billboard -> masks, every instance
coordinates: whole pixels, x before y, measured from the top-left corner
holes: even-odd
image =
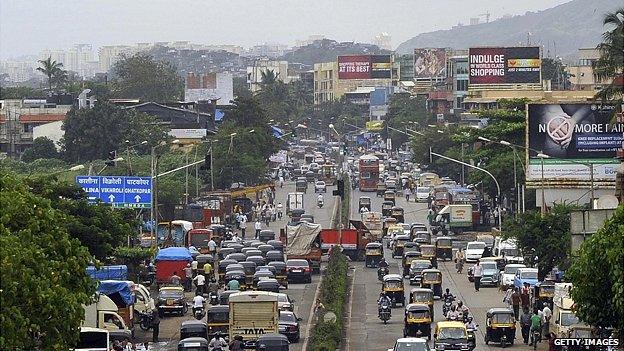
[[[446,73],[446,49],[442,48],[425,48],[421,49],[417,48],[414,51],[414,79],[428,79],[441,77],[445,77]]]
[[[543,178],[553,181],[564,181],[574,180],[588,182],[591,176],[590,166],[593,171],[594,181],[614,181],[619,161],[615,158],[617,149],[621,147],[624,137],[624,123],[614,121],[615,106],[589,103],[537,104],[528,104],[527,113],[527,147],[533,150],[528,152],[528,163],[527,180],[542,180],[542,159],[536,156],[538,151],[550,157],[544,159]]]
[[[541,83],[541,66],[540,51],[539,47],[491,47],[487,48],[469,48],[469,84],[509,84],[532,83]]]
[[[345,55],[341,56],[338,56],[338,79],[375,79],[392,78],[392,60],[391,55]]]

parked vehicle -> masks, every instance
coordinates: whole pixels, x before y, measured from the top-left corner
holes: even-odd
[[[105,329],[88,327],[80,327],[80,334],[78,342],[74,351],[108,351],[111,343],[109,331]]]

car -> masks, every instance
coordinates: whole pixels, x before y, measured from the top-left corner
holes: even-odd
[[[531,286],[534,286],[538,281],[538,268],[519,268],[516,272],[514,279],[514,287],[522,288],[526,282]]]
[[[295,301],[290,298],[287,293],[277,293],[278,299],[278,309],[281,311],[289,311],[293,312],[294,310],[294,303]]]
[[[300,339],[300,329],[299,322],[301,319],[297,317],[293,312],[289,311],[279,311],[279,333],[286,336],[291,343],[297,343]]]
[[[326,193],[327,191],[326,187],[326,183],[323,181],[316,181],[315,186],[315,193]]]
[[[472,242],[468,242],[466,248],[465,252],[466,262],[475,262],[479,260],[482,256],[485,249],[486,245],[484,242],[476,241],[470,241]]]
[[[394,347],[387,351],[429,351],[431,350],[428,344],[426,339],[422,338],[410,337],[400,338],[396,340]]]
[[[502,289],[506,290],[509,287],[514,285],[514,281],[515,275],[518,269],[522,268],[526,268],[526,265],[522,264],[507,264],[504,269],[500,274],[499,283]]]
[[[287,278],[289,283],[296,281],[302,281],[306,283],[311,283],[311,269],[309,264],[307,260],[301,259],[290,259],[286,261],[287,269]]]
[[[416,193],[415,196],[416,202],[427,202],[429,198],[431,189],[428,187],[421,186],[416,189]]]
[[[490,285],[497,286],[499,281],[500,275],[500,271],[497,266],[496,262],[489,261],[491,262],[482,262],[479,264],[483,267],[483,272],[482,277],[480,282],[482,286]]]
[[[159,316],[163,317],[165,313],[174,313],[176,312],[183,316],[188,310],[187,300],[185,296],[184,289],[180,286],[166,286],[159,289],[156,305],[158,309]]]

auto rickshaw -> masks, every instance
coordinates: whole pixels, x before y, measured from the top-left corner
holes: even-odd
[[[247,261],[255,262],[257,266],[265,265],[266,261],[266,259],[260,255],[253,255],[255,256],[251,256],[247,257]]]
[[[179,341],[177,351],[209,351],[209,342],[207,339],[199,337],[192,337],[190,338],[186,338]]]
[[[393,207],[396,203],[396,197],[395,192],[390,190],[386,190],[383,197],[384,201],[389,201],[393,203]]]
[[[410,285],[414,285],[418,284],[419,285],[422,278],[422,272],[423,270],[432,268],[431,262],[429,260],[419,259],[415,259],[411,261],[409,269],[409,275]]]
[[[226,235],[227,229],[225,225],[219,224],[212,224],[207,228],[211,230],[212,230],[212,234],[211,238],[218,244],[219,246],[224,239]]]
[[[410,235],[415,242],[421,244],[431,244],[431,235],[430,233],[426,231],[416,230],[412,230]]]
[[[366,244],[365,249],[365,267],[369,267],[372,268],[376,267],[383,256],[383,246],[381,243],[374,242]]]
[[[272,261],[274,262],[270,262],[266,265],[275,267],[276,272],[275,273],[275,278],[280,284],[286,288],[288,288],[287,269],[286,263],[282,261]]]
[[[241,291],[246,290],[250,288],[250,286],[246,284],[246,276],[244,271],[240,270],[232,270],[234,271],[229,271],[225,273],[224,278],[224,284],[227,286],[228,283],[233,280],[237,280],[239,282],[240,288]]]
[[[393,206],[391,210],[391,217],[396,219],[398,223],[403,223],[404,221],[404,209],[400,207],[396,206]]]
[[[239,263],[242,267],[243,265],[243,270],[245,274],[245,285],[250,287],[253,283],[253,277],[255,273],[256,269],[256,265],[254,262],[248,261],[244,261]]]
[[[273,246],[275,250],[277,250],[283,252],[284,245],[283,244],[280,240],[270,240],[266,243]]]
[[[484,339],[486,345],[490,342],[500,343],[503,348],[508,344],[513,346],[516,330],[514,312],[507,308],[492,308],[486,312],[486,331]]]
[[[295,182],[296,190],[297,192],[301,192],[306,193],[307,187],[308,187],[308,183],[305,177],[299,177]]]
[[[263,243],[256,248],[252,247],[251,249],[247,251],[246,256],[246,257],[259,256],[263,257],[263,252],[260,250],[259,249],[260,246],[263,246]]]
[[[227,260],[225,259],[218,262],[218,276],[219,284],[223,286],[224,278],[226,271],[227,266],[231,264],[235,264],[238,262],[234,260]]]
[[[244,245],[243,245],[239,243],[233,243],[228,245],[229,248],[233,248],[235,253],[240,253]]]
[[[444,260],[448,259],[451,260],[452,258],[452,238],[446,237],[441,236],[436,238],[435,244],[436,248],[436,258]]]
[[[382,236],[385,237],[391,236],[388,232],[389,228],[396,226],[397,220],[391,217],[387,217],[383,219],[382,230]],[[390,246],[390,242],[388,239],[386,247],[389,248]]]
[[[240,291],[232,290],[226,290],[220,293],[219,294],[219,305],[229,305],[229,297],[231,294],[239,292]]]
[[[227,260],[234,260],[238,262],[246,261],[247,255],[241,252],[236,252],[231,254],[230,254],[227,256],[226,257]]]
[[[412,241],[409,241],[404,244],[404,253],[408,251],[416,251],[420,252],[420,246],[419,244]]]
[[[441,321],[437,322],[434,334],[434,346],[436,350],[444,349],[445,350],[465,350],[469,348],[463,345],[469,345],[467,328],[463,322],[457,321]]]
[[[368,213],[369,212],[372,211],[371,198],[366,196],[360,196],[358,202],[358,211],[361,211],[362,208],[366,208]]]
[[[416,303],[420,303],[424,304],[428,306],[430,310],[432,321],[434,317],[434,295],[432,289],[422,288],[413,288],[410,290],[409,303],[411,304]]]
[[[442,297],[442,272],[437,269],[426,269],[422,271],[421,287],[426,288],[430,288],[434,292],[434,296]]]
[[[397,257],[402,257],[404,251],[404,247],[405,243],[409,241],[409,236],[404,234],[400,234],[402,235],[396,235],[393,242],[392,253],[393,258],[399,256]]]
[[[376,186],[376,196],[378,197],[383,197],[387,189],[386,184],[382,182],[379,182]]]
[[[422,258],[425,259],[429,260],[434,268],[437,268],[437,266],[436,247],[433,245],[420,245],[421,255],[422,253]]]
[[[196,257],[196,260],[198,264],[197,269],[198,267],[198,273],[203,274],[204,274],[204,272],[203,268],[206,263],[210,263],[213,267],[214,269],[214,260],[212,255],[206,254],[201,254]]]
[[[405,277],[409,277],[409,272],[411,264],[411,262],[421,257],[421,252],[419,251],[405,251],[407,249],[404,249],[404,251],[402,258],[403,276]]]
[[[257,246],[259,247],[256,249],[259,250],[261,255],[266,258],[266,253],[275,249],[274,248],[272,245],[265,244]],[[249,256],[251,256],[250,254]]]
[[[262,271],[258,271],[254,274],[253,285],[253,289],[257,289],[257,285],[259,281],[263,279],[270,278],[275,279],[275,274],[272,272],[268,270],[260,270]]]
[[[261,230],[258,236],[258,239],[264,243],[268,243],[269,240],[275,240],[276,235],[274,231],[272,230],[264,229],[266,230]]]
[[[267,262],[284,262],[284,255],[282,251],[276,250],[272,250],[267,252],[265,257]]]
[[[255,351],[289,351],[289,341],[287,336],[280,334],[263,334],[257,339]]]
[[[229,305],[225,305],[220,305],[210,306],[207,311],[207,319],[208,335],[211,340],[217,332],[227,336],[229,329]]]
[[[391,210],[394,205],[392,201],[384,201],[382,204],[382,216],[386,217],[390,217],[391,215]]]
[[[534,291],[534,308],[539,308],[537,309],[542,310],[544,305],[547,305],[552,311],[553,307],[553,301],[555,289],[554,281],[546,280],[542,282],[539,282],[533,287]]]
[[[382,286],[382,290],[392,301],[392,307],[395,307],[397,303],[405,307],[405,301],[404,288],[403,277],[397,274],[388,274],[383,277]]]
[[[224,247],[224,248],[219,249],[218,254],[220,260],[224,260],[227,255],[228,255],[235,252],[235,249],[233,248]]]
[[[183,321],[180,328],[180,339],[184,339],[194,337],[208,338],[208,329],[207,324],[202,321],[198,320],[189,320],[187,321]]]
[[[432,318],[431,311],[428,305],[423,303],[407,304],[405,311],[404,329],[403,333],[404,337],[422,337],[426,336],[429,341],[431,338],[431,324],[433,320]]]

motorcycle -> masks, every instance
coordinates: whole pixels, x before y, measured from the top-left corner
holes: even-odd
[[[534,350],[537,348],[537,343],[541,341],[541,334],[539,330],[533,330],[531,334],[531,341],[530,345],[532,345]]]
[[[213,292],[211,292],[209,296],[209,301],[210,305],[218,305],[219,303],[219,297],[217,293]]]
[[[139,316],[139,325],[142,331],[147,331],[152,328],[153,312],[145,312],[137,311]]]
[[[317,204],[318,208],[322,208],[324,204],[324,200],[321,198],[317,200]]]
[[[453,297],[450,296],[445,298],[443,306],[443,315],[446,315],[448,311],[450,311],[454,301],[454,297]]]
[[[390,305],[386,302],[382,302],[379,306],[379,318],[384,322],[382,323],[387,324],[387,322],[390,318],[391,316],[391,312]]]
[[[377,272],[379,281],[383,281],[383,277],[389,273],[388,267],[379,267],[378,271]]]
[[[471,350],[475,349],[476,345],[476,333],[478,329],[478,325],[477,325],[473,328],[468,328],[467,331],[468,342],[469,346],[469,350]]]
[[[205,314],[204,307],[202,306],[200,307],[193,307],[193,312],[194,316],[197,320],[201,320],[204,316]]]

